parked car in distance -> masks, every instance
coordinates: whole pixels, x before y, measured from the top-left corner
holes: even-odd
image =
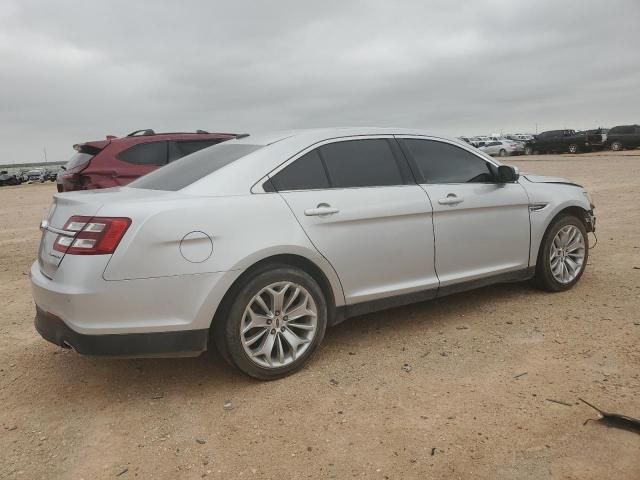
[[[202,130],[192,133],[157,133],[150,129],[134,131],[125,137],[107,136],[105,140],[92,141],[74,145],[76,152],[63,168],[64,172],[58,176],[57,188],[59,192],[66,191],[94,189],[122,186],[160,167],[199,150],[229,139],[235,138],[236,134],[218,133],[210,133]]]
[[[35,327],[45,339],[83,354],[127,356],[197,355],[215,344],[226,362],[259,379],[278,379],[303,367],[321,343],[326,328],[354,315],[438,297],[494,283],[534,279],[538,286],[549,291],[566,291],[578,282],[588,262],[587,232],[595,230],[594,208],[585,189],[567,179],[522,174],[464,143],[432,136],[419,130],[380,128],[333,128],[249,136],[212,146],[172,163],[123,187],[87,196],[84,191],[55,194],[49,216],[41,222],[42,236],[39,252],[30,274],[36,308]]]
[[[615,126],[608,131],[606,143],[608,147],[615,151],[619,151],[625,149],[633,149],[640,146],[640,125],[627,125]]]
[[[507,139],[522,142],[526,142],[530,141],[534,139],[534,136],[529,134],[507,134],[503,136]]]
[[[492,156],[498,156],[503,157],[513,155],[519,155],[524,153],[524,144],[510,140],[502,140],[500,141],[491,141],[483,146],[477,147],[482,151]]]
[[[18,185],[21,183],[16,174],[10,173],[6,171],[1,171],[0,174],[0,186],[3,186]]]
[[[525,143],[525,154],[529,155],[537,153],[576,153],[589,151],[594,148],[602,148],[606,140],[606,133],[603,133],[603,129],[598,129],[587,131],[579,132],[569,129],[562,130],[554,130],[542,132],[534,137],[534,139]]]
[[[35,168],[37,169],[32,169],[28,171],[27,172],[27,181],[32,182],[44,182],[45,172],[46,171],[42,168]]]

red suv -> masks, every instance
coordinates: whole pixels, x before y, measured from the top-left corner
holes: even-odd
[[[74,145],[76,152],[58,174],[58,192],[105,188],[125,185],[138,178],[168,163],[199,150],[232,138],[236,138],[236,134],[212,133],[200,130],[194,133],[156,133],[151,129],[135,131],[123,138],[107,135],[106,140],[92,141]]]

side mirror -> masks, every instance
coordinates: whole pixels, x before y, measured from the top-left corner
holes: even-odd
[[[498,167],[497,180],[500,183],[509,183],[516,182],[519,177],[519,170],[515,167],[505,165],[501,165]]]

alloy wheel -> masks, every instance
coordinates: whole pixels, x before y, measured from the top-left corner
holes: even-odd
[[[271,284],[260,290],[250,301],[245,310],[240,327],[240,332],[243,349],[251,361],[264,368],[278,368],[286,366],[296,361],[306,351],[316,335],[318,321],[318,308],[311,294],[301,285],[286,281]]]
[[[568,284],[578,276],[583,267],[585,255],[585,239],[580,229],[573,225],[566,225],[557,232],[551,245],[549,259],[551,272],[555,280],[564,285]]]

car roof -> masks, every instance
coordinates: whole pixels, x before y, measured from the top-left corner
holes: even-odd
[[[275,132],[252,134],[231,141],[241,143],[265,146],[288,139],[295,141],[321,141],[333,138],[356,136],[383,135],[407,135],[434,136],[422,130],[406,128],[374,127],[334,127],[332,128],[317,128],[290,130]]]

